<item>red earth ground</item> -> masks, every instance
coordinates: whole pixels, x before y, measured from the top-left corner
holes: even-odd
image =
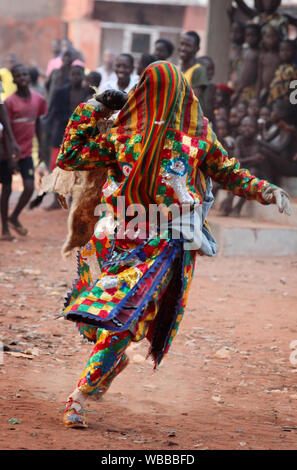
[[[218,256],[214,258],[199,257],[186,311],[181,327],[170,351],[156,372],[150,359],[146,360],[147,348],[146,341],[133,345],[129,352],[131,363],[114,382],[102,401],[88,401],[88,428],[83,430],[65,429],[61,422],[63,407],[67,396],[73,390],[93,347],[81,339],[73,323],[57,318],[63,304],[63,300],[75,277],[76,261],[74,256],[65,262],[60,255],[60,249],[66,234],[67,213],[62,210],[47,212],[41,207],[33,211],[25,211],[21,217],[22,222],[30,229],[29,235],[14,242],[0,242],[0,339],[11,348],[20,349],[24,356],[11,351],[4,352],[0,369],[0,449],[44,449],[137,450],[295,449],[297,434],[296,404],[297,400],[297,353],[292,342],[297,340],[296,312],[297,308],[297,256],[264,258],[230,257]]]

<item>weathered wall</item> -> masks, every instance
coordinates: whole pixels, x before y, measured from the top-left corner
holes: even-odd
[[[87,17],[91,17],[94,7],[94,0],[63,0],[62,16],[63,20],[69,22],[77,20],[83,18]]]
[[[207,54],[211,56],[215,62],[216,65],[214,81],[217,83],[222,82],[226,82],[228,79],[228,73],[229,61],[228,54],[230,42],[230,23],[227,12],[228,8],[231,6],[232,0],[212,0],[209,2],[207,22]]]
[[[71,39],[73,43],[74,47],[83,52],[84,57],[87,68],[91,70],[95,70],[98,65],[98,59],[100,55],[101,33],[100,22],[97,20],[81,19],[76,21],[69,23],[68,34]]]
[[[156,25],[178,27],[182,27],[185,7],[181,6],[164,5],[158,4],[154,5],[150,4],[140,4],[125,3],[96,1],[94,5],[94,18],[100,19],[102,21],[109,22],[124,23],[142,25]]]
[[[45,70],[48,61],[52,56],[52,40],[58,38],[62,38],[62,23],[60,18],[53,18],[39,19],[35,21],[5,18],[0,16],[0,33],[1,37],[0,44],[0,63],[9,54],[15,54],[20,62],[30,65],[38,65],[41,70]]]
[[[2,17],[18,19],[27,21],[31,21],[35,19],[45,18],[50,17],[60,17],[62,9],[63,4],[63,0],[0,0],[0,16]]]
[[[53,39],[62,37],[63,28],[61,16],[63,0],[0,0],[0,64],[7,54],[15,54],[20,61],[29,65],[38,65],[41,69],[45,70],[48,60],[52,57],[51,45]]]
[[[136,25],[154,25],[179,28],[183,30],[196,30],[202,38],[202,51],[204,47],[204,38],[206,9],[202,7],[166,6],[157,4],[135,4],[106,2],[91,0],[0,0],[0,65],[7,54],[15,54],[19,60],[29,65],[38,65],[43,71],[52,55],[52,39],[63,38],[66,24],[68,28],[68,35],[76,47],[82,51],[85,57],[87,67],[91,69],[97,67],[101,53],[101,46],[103,47],[100,21],[135,24]],[[178,38],[178,32],[161,32],[159,36],[172,38],[177,46]]]

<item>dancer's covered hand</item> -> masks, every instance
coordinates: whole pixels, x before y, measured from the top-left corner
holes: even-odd
[[[287,192],[281,188],[270,185],[264,189],[264,190],[262,194],[265,201],[269,203],[274,203],[278,206],[279,212],[284,213],[287,215],[291,215],[292,214],[292,210],[290,202],[290,198]]]

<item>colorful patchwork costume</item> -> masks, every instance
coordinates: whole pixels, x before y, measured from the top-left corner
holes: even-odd
[[[165,62],[157,62],[148,67],[141,77],[135,89],[130,92],[128,101],[119,114],[111,130],[104,134],[98,134],[96,123],[100,118],[100,111],[96,107],[86,104],[79,105],[69,121],[57,163],[64,170],[90,170],[101,167],[107,169],[107,181],[98,197],[98,203],[105,204],[92,238],[80,251],[78,259],[79,277],[70,294],[62,316],[76,322],[81,333],[96,345],[78,384],[78,389],[90,395],[104,393],[113,379],[127,364],[126,350],[131,341],[138,341],[146,337],[150,343],[150,353],[157,367],[167,352],[176,334],[184,312],[197,254],[202,254],[203,250],[185,249],[185,238],[175,239],[169,229],[162,232],[162,227],[152,235],[148,215],[150,207],[161,207],[164,214],[171,205],[194,207],[202,203],[205,198],[207,176],[212,178],[234,194],[266,204],[261,191],[270,184],[253,176],[234,158],[230,158],[218,141],[202,112],[197,99],[184,75],[172,64]],[[142,231],[146,236],[129,237],[128,226],[134,216],[134,211],[142,208],[144,212]],[[97,256],[101,272],[98,279],[92,279],[88,258],[93,255]],[[120,224],[115,228],[109,222],[110,212]],[[124,204],[126,211],[120,213],[119,201]]]

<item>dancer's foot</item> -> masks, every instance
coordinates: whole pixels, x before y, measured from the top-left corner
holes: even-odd
[[[28,230],[24,227],[21,225],[19,221],[15,219],[9,218],[8,221],[9,226],[15,230],[18,234],[22,236],[26,236],[28,234]]]
[[[87,427],[86,416],[84,411],[80,402],[76,401],[75,401],[70,397],[66,403],[66,406],[64,410],[63,419],[64,426],[68,428],[85,428]]]

